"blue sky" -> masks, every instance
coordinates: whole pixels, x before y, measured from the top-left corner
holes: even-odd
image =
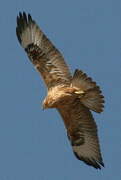
[[[81,180],[79,179],[102,180],[115,180],[121,180],[121,1],[117,0],[60,0],[38,0],[34,1],[30,0],[11,0],[13,1],[2,0],[0,8],[0,41],[1,39],[0,47],[1,51],[0,66],[0,117],[0,180],[48,180],[52,179],[65,180]],[[15,32],[16,24],[16,17],[19,11],[24,11],[30,13],[49,38],[63,54],[72,71],[76,68],[83,70],[96,81],[102,88],[106,101],[104,114],[99,115],[94,113],[99,132],[100,141],[105,167],[100,171],[86,165],[82,162],[77,160],[74,156],[67,138],[63,123],[58,113],[52,109],[44,111],[40,108],[42,100],[46,94],[46,90],[45,85],[32,65],[29,61],[25,53],[18,43]]]

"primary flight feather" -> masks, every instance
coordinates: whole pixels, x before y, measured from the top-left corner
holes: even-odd
[[[17,17],[17,22],[16,33],[19,41],[21,45],[25,50],[28,56],[33,64],[41,75],[47,87],[48,91],[47,95],[43,102],[43,108],[56,108],[62,117],[66,128],[68,137],[73,149],[74,153],[78,159],[83,161],[87,164],[97,169],[101,169],[101,165],[104,166],[100,150],[99,142],[97,132],[97,127],[91,112],[90,110],[94,111],[98,113],[102,112],[103,110],[104,97],[103,96],[100,89],[93,80],[80,70],[76,69],[74,75],[72,76],[66,63],[62,55],[45,35],[36,23],[32,18],[30,14],[26,15],[24,12],[19,14]]]

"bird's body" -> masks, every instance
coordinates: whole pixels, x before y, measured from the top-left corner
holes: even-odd
[[[67,134],[73,149],[74,153],[78,159],[82,160],[87,164],[100,169],[104,165],[101,154],[100,149],[97,132],[97,127],[90,110],[94,111],[98,113],[102,112],[103,108],[104,98],[99,87],[95,82],[84,73],[80,70],[75,70],[74,76],[72,76],[66,63],[63,57],[59,51],[55,47],[44,34],[29,14],[28,17],[25,13],[21,14],[21,12],[17,18],[17,26],[16,31],[18,39],[20,43],[25,50],[28,56],[33,64],[41,75],[47,86],[48,91],[46,96],[43,102],[43,108],[56,108],[62,117],[67,130]]]
[[[75,99],[76,95],[75,96],[74,98],[74,89],[71,87],[67,87],[60,85],[61,86],[56,86],[52,88],[49,90],[47,95],[43,102],[43,107],[46,108],[60,108],[69,105],[69,103],[70,103]]]

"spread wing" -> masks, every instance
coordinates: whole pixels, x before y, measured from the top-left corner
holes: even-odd
[[[67,106],[66,106],[62,109],[58,109],[59,113],[60,113],[64,121],[67,131],[68,137],[72,146],[74,154],[75,154],[78,159],[83,161],[87,164],[97,169],[101,169],[101,165],[104,166],[101,154],[100,149],[97,132],[97,127],[92,115],[88,108],[81,104],[79,100],[78,99],[71,103],[69,107]]]
[[[17,24],[16,33],[19,41],[22,46],[25,50],[28,56],[32,62],[41,74],[48,88],[55,86],[59,84],[70,84],[71,76],[71,75],[67,66],[62,55],[61,54],[50,41],[41,30],[34,20],[33,20],[29,14],[28,13],[28,17],[25,13],[19,13],[19,15],[17,18]]]

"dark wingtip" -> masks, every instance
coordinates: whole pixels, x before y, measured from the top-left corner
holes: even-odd
[[[99,163],[104,167],[105,167],[104,163],[102,162]]]
[[[23,12],[23,18],[25,21],[27,25],[27,16],[25,12]]]
[[[17,21],[16,34],[19,42],[21,43],[21,38],[22,26],[22,22],[21,24],[22,20],[22,13],[20,11],[19,13],[16,20]]]
[[[102,161],[98,162],[94,160],[93,158],[92,159],[89,159],[89,158],[79,157],[78,154],[75,151],[74,154],[78,160],[80,160],[87,164],[87,165],[94,167],[95,169],[101,169],[101,166],[103,166],[104,167],[104,163]],[[101,166],[100,166],[101,165]]]
[[[28,14],[28,21],[32,22],[33,21],[31,16],[32,15]]]
[[[22,18],[22,14],[23,13],[19,12],[19,17]]]
[[[20,32],[19,31],[17,27],[16,29],[16,33],[18,40],[20,43],[21,44]]]
[[[16,20],[17,21],[16,34],[19,42],[21,43],[21,36],[22,32],[26,27],[28,24],[27,16],[25,12],[23,10],[23,14],[22,12],[19,12]]]
[[[29,23],[30,21],[30,23],[33,22],[31,15],[26,13],[23,11],[24,12],[19,12],[19,13],[17,17],[17,24],[19,28],[23,27],[22,28],[26,27]]]

